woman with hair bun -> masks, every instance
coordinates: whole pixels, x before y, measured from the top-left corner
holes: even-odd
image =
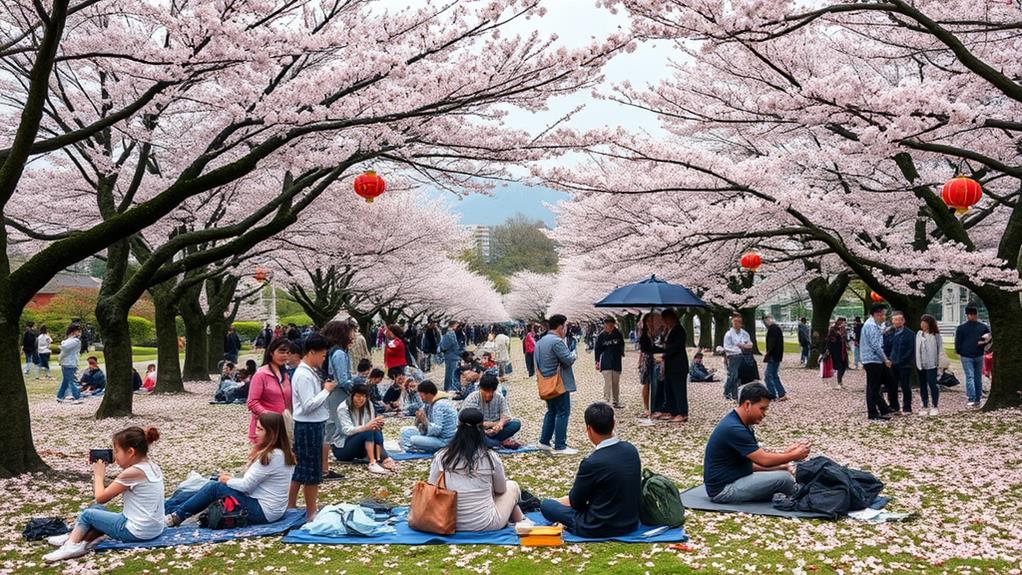
[[[135,426],[123,430],[113,435],[113,459],[122,470],[109,485],[105,485],[106,461],[98,460],[93,463],[95,504],[79,514],[72,533],[49,538],[47,542],[60,548],[44,556],[45,561],[52,562],[79,557],[91,551],[105,536],[128,542],[144,541],[156,538],[163,533],[165,527],[164,510],[164,481],[160,467],[148,459],[149,446],[159,439],[159,431],[153,427],[145,429]],[[104,504],[123,494],[123,512],[117,513],[106,510]]]

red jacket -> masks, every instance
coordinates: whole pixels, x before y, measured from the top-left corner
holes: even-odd
[[[401,339],[395,337],[388,342],[384,350],[384,361],[385,367],[388,371],[392,368],[397,367],[403,367],[407,365],[405,345]]]
[[[525,335],[524,342],[524,353],[534,353],[536,345],[535,339],[531,331]]]

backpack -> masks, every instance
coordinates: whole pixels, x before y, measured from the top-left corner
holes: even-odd
[[[31,518],[24,528],[22,534],[25,539],[31,541],[41,540],[51,536],[60,535],[67,533],[71,531],[62,518],[58,517]]]
[[[649,526],[659,526],[680,527],[685,521],[685,510],[678,490],[674,482],[667,477],[653,472],[645,468],[642,472],[640,492],[640,504],[639,517],[642,524]]]
[[[943,372],[938,379],[938,384],[943,387],[952,387],[960,384],[960,382],[956,376],[949,371]]]
[[[232,496],[226,496],[211,503],[207,509],[198,518],[201,527],[215,530],[245,527],[249,524],[247,512],[236,498]]]

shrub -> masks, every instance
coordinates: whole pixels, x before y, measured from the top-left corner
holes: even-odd
[[[314,323],[306,313],[299,313],[281,317],[279,320],[280,325],[285,327],[289,324],[293,323],[298,326],[311,325]]]
[[[154,347],[156,344],[156,333],[154,323],[142,317],[128,315],[129,332],[133,346],[141,346]]]
[[[263,323],[258,321],[236,321],[233,324],[240,338],[244,341],[254,341],[258,336],[263,326]]]

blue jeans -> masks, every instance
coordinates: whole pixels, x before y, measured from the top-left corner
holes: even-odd
[[[567,392],[555,398],[546,401],[547,409],[544,418],[539,443],[549,446],[552,437],[554,440],[553,448],[558,449],[566,448],[568,422],[570,414],[570,393]]]
[[[28,375],[31,368],[36,368],[38,374],[38,353],[35,351],[23,350],[26,360],[23,367],[23,374]]]
[[[737,392],[740,381],[740,372],[741,366],[744,360],[741,354],[726,356],[728,374],[725,382],[724,395],[725,399],[737,400]]]
[[[937,368],[931,369],[919,370],[919,378],[920,396],[924,410],[929,406],[929,398],[932,397],[932,406],[937,409],[939,400],[939,390],[937,372]]]
[[[496,449],[500,447],[501,442],[512,437],[521,430],[521,422],[518,420],[509,420],[501,431],[491,436],[489,435],[484,435],[484,441],[488,448]]]
[[[445,359],[444,391],[450,391],[460,389],[460,382],[457,381],[456,376],[459,359],[455,358],[456,359]]]
[[[857,368],[859,367],[861,359],[860,351],[860,347],[857,343],[852,345],[853,351],[853,355],[854,367]]]
[[[801,355],[800,360],[803,364],[807,362],[810,354],[810,344],[800,344],[801,350]]]
[[[793,476],[787,471],[760,471],[742,477],[727,485],[715,496],[710,499],[716,503],[770,502],[774,494],[779,492],[788,495],[795,494],[796,485]]]
[[[982,355],[977,357],[969,357],[961,356],[961,361],[965,375],[967,398],[969,402],[980,403],[982,399],[982,378],[984,358]]]
[[[61,366],[62,374],[62,381],[57,393],[57,399],[63,399],[69,389],[73,397],[76,400],[80,399],[80,393],[75,380],[77,369],[76,367],[71,367]]]
[[[770,394],[775,398],[780,398],[786,395],[785,389],[779,377],[779,362],[766,362],[764,373],[764,380]]]
[[[76,521],[76,527],[81,527],[87,532],[91,530],[100,532],[114,539],[127,542],[137,542],[142,540],[131,533],[126,527],[127,519],[123,513],[116,513],[109,511],[102,505],[92,505],[80,513]]]
[[[429,453],[433,453],[447,446],[449,442],[438,437],[429,436],[421,434],[418,428],[414,426],[407,426],[402,429],[400,433],[400,445],[407,451],[412,451]]]
[[[371,442],[376,445],[380,445],[380,461],[386,460],[389,456],[383,446],[385,440],[381,431],[366,431],[346,437],[344,447],[330,446],[335,457],[339,461],[349,462],[357,459],[368,458],[368,454],[366,450],[366,443]]]
[[[577,512],[573,508],[569,507],[554,499],[545,499],[541,501],[540,510],[544,518],[549,521],[562,524],[568,532],[575,534],[576,529],[575,520]]]
[[[190,493],[183,502],[184,495],[177,492],[165,502],[165,514],[172,514],[182,521],[205,510],[210,504],[219,499],[228,496],[234,496],[248,513],[248,521],[252,524],[266,524],[267,520],[257,499],[243,493],[217,481],[210,481],[197,491]]]

